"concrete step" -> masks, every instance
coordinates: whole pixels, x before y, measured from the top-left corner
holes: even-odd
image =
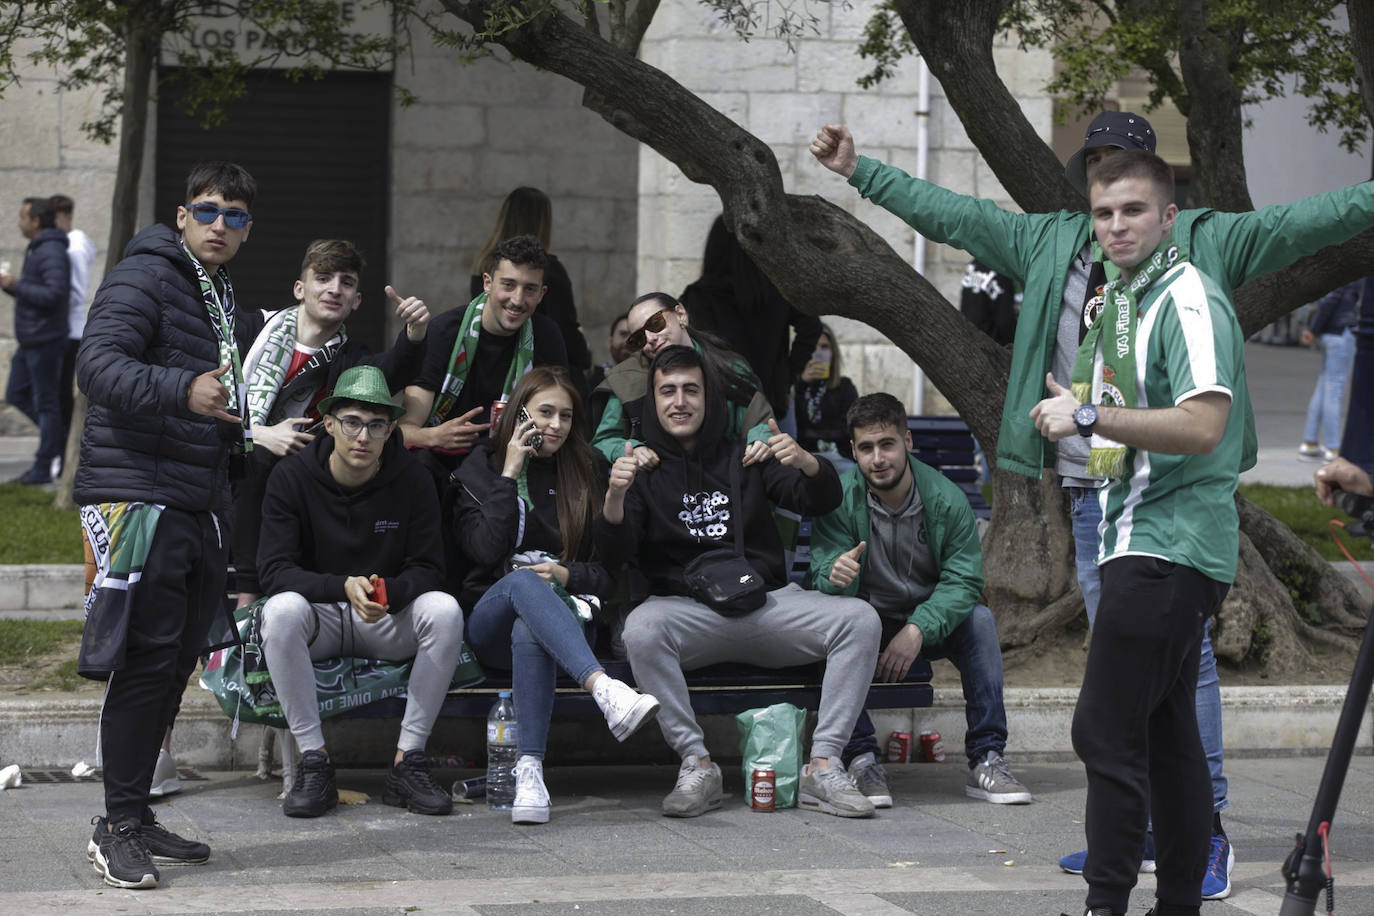
[[[80,564],[26,564],[22,565],[0,565],[0,616],[6,616],[6,612],[30,611],[34,614],[48,613],[69,617],[73,612],[80,618],[84,594],[84,566]]]
[[[1228,757],[1322,755],[1328,751],[1346,691],[1344,686],[1298,686],[1290,687],[1222,687],[1224,743]],[[94,763],[101,694],[0,699],[0,744],[7,760],[29,768],[69,768],[80,759]],[[234,725],[207,692],[194,685],[188,689],[176,724],[175,755],[180,764],[203,769],[253,769],[264,730],[260,725]],[[1075,688],[1008,688],[1005,693],[1009,728],[1008,756],[1014,762],[1072,760],[1070,725],[1079,690]],[[549,739],[563,763],[673,763],[657,729],[646,729],[620,745],[604,730],[587,728],[585,720],[554,720]],[[957,688],[939,688],[932,708],[874,711],[872,715],[881,742],[894,730],[916,735],[927,728],[941,733],[949,763],[962,764],[965,727],[963,696]],[[392,759],[399,722],[395,719],[327,719],[323,725],[332,754],[344,766],[383,766]],[[427,748],[429,754],[479,762],[484,757],[485,721],[475,718],[439,720]],[[708,747],[724,762],[738,759],[739,738],[733,716],[702,716]],[[1374,752],[1374,729],[1366,708],[1356,747],[1359,754]]]

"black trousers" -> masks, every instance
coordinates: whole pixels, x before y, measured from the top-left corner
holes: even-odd
[[[1196,723],[1195,694],[1204,622],[1216,612],[1230,587],[1191,568],[1152,558],[1126,556],[1102,565],[1102,594],[1072,728],[1073,747],[1085,766],[1088,786],[1086,818],[1088,852],[1083,874],[1090,887],[1085,905],[1125,913],[1143,854],[1148,814],[1153,816],[1160,912],[1198,912],[1211,828],[1212,794],[1209,772]]]
[[[229,532],[221,530],[210,512],[189,512],[168,507],[162,512],[140,580],[135,587],[128,632],[125,666],[110,678],[102,714],[101,735],[106,812],[111,822],[142,815],[164,733],[174,720],[187,681],[194,669],[214,616],[223,613]]]

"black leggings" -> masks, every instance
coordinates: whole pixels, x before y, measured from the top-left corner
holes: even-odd
[[[1147,813],[1153,816],[1157,866],[1157,897],[1164,912],[1198,912],[1211,828],[1212,794],[1209,772],[1196,723],[1195,698],[1203,624],[1217,611],[1229,588],[1192,568],[1149,557],[1126,556],[1102,565],[1102,594],[1072,729],[1073,747],[1085,766],[1088,785],[1086,819],[1088,853],[1083,873],[1089,885],[1086,907],[1108,907],[1125,914],[1144,851]]]

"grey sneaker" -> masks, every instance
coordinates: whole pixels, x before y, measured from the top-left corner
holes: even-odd
[[[1026,804],[1032,801],[1032,796],[1011,772],[1003,757],[997,751],[989,751],[981,762],[971,769],[966,786],[966,795],[997,804]]]
[[[868,752],[853,759],[848,768],[848,772],[860,792],[877,808],[891,808],[893,803],[883,766],[872,752]]]
[[[814,770],[809,764],[804,767],[799,786],[799,806],[842,817],[872,817],[875,813],[875,806],[856,786],[854,780],[837,757],[831,757],[828,769]]]
[[[699,757],[692,755],[685,758],[680,769],[675,787],[663,800],[662,811],[666,817],[695,817],[720,807],[723,798],[722,777],[719,766],[713,762],[708,770],[698,767]]]

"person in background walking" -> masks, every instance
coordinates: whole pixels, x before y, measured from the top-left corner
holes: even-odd
[[[1361,293],[1366,281],[1359,280],[1334,290],[1317,301],[1307,327],[1301,334],[1301,344],[1308,346],[1319,340],[1322,353],[1321,370],[1308,407],[1303,439],[1298,448],[1299,457],[1332,461],[1339,455],[1345,390],[1355,355],[1354,327],[1360,311]]]

